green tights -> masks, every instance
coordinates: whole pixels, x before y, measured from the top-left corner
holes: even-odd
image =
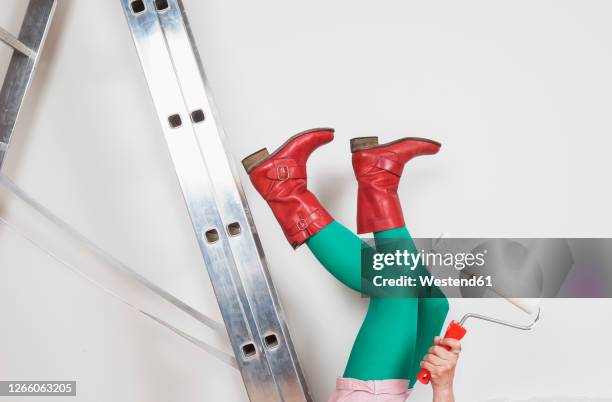
[[[367,313],[354,344],[343,377],[363,380],[408,379],[412,388],[420,369],[419,364],[433,342],[434,336],[439,335],[448,311],[448,302],[439,289],[429,289],[434,297],[424,298],[409,297],[403,298],[387,298],[371,297]],[[361,239],[348,229],[335,221],[307,240],[307,245],[318,260],[335,278],[355,291],[361,292]],[[406,239],[400,243],[401,247],[411,252],[417,252],[416,247],[408,231],[405,227],[374,233],[374,239]]]

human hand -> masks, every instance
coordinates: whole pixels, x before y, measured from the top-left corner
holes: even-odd
[[[435,337],[433,346],[429,349],[428,353],[424,358],[420,365],[421,367],[426,369],[430,372],[431,382],[434,393],[434,402],[450,402],[454,401],[453,392],[453,382],[457,363],[461,349],[461,345],[459,341],[454,339],[442,339],[439,337]],[[450,348],[447,351],[446,347]]]

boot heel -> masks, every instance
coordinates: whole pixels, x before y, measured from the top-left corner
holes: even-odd
[[[373,147],[378,145],[378,137],[374,136],[370,137],[362,137],[354,138],[350,140],[351,148],[351,152],[353,153]]]
[[[269,157],[269,153],[267,149],[263,148],[248,156],[242,160],[242,164],[248,174],[255,168],[258,166]]]

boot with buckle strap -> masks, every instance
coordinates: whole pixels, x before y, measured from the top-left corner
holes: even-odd
[[[412,158],[423,155],[433,155],[439,151],[441,144],[431,140],[420,138],[404,138],[384,144],[378,144],[378,137],[360,137],[351,139],[352,164],[358,183],[357,218],[357,229],[359,234],[377,232],[405,226],[404,218],[397,190],[404,166]]]
[[[311,153],[319,147],[333,140],[334,136],[334,129],[320,128],[302,132],[292,137],[275,151],[271,154],[264,148],[245,158],[242,162],[254,186],[267,202],[292,247],[296,248],[333,221],[331,216],[320,203],[316,197],[307,188],[307,177],[306,164]]]

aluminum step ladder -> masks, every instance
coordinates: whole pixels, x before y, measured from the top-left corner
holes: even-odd
[[[312,401],[299,365],[280,304],[268,272],[263,252],[235,167],[224,143],[224,134],[219,123],[181,0],[121,0],[170,152],[205,264],[213,286],[237,363],[251,402],[293,402]],[[14,49],[0,95],[0,169],[2,164],[51,22],[58,0],[30,0],[20,32],[17,38],[0,27],[0,39]],[[135,273],[130,272],[138,281],[181,308],[180,302]],[[37,210],[52,220],[58,220],[40,205]],[[68,232],[77,231],[60,222]]]

